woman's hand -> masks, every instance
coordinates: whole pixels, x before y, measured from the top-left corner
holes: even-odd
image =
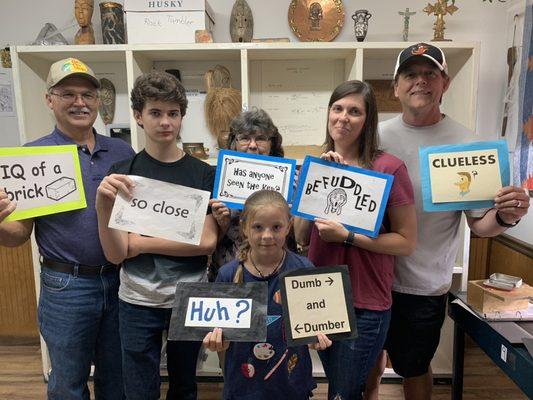
[[[216,328],[211,332],[207,333],[203,340],[203,345],[209,350],[213,352],[218,352],[228,350],[230,342],[223,340],[223,334],[221,328]]]
[[[336,243],[343,243],[348,236],[349,231],[341,224],[338,222],[324,219],[320,218],[315,218],[315,225],[317,228],[321,239],[327,242]]]
[[[342,156],[338,153],[333,151],[329,151],[321,154],[320,158],[327,161],[330,161],[345,165],[346,163],[344,160],[343,156]]]
[[[225,234],[229,228],[231,220],[230,215],[230,211],[228,207],[222,202],[216,199],[210,199],[209,204],[212,210],[212,213],[222,233]]]

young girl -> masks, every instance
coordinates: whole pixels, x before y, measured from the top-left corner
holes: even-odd
[[[395,255],[408,255],[414,250],[416,239],[416,226],[413,191],[405,164],[394,156],[379,150],[377,132],[377,109],[375,97],[370,86],[362,81],[347,81],[338,86],[333,92],[329,101],[325,151],[320,157],[326,160],[347,165],[356,166],[393,175],[394,180],[388,201],[384,220],[378,237],[372,238],[350,232],[338,222],[317,218],[314,222],[296,218],[295,225],[296,240],[303,245],[309,245],[308,257],[317,266],[347,264],[349,268],[356,316],[358,337],[352,340],[337,341],[328,349],[319,353],[329,382],[328,398],[360,399],[365,380],[383,346],[390,321],[391,291]]]
[[[316,385],[312,376],[312,366],[307,346],[287,347],[285,340],[281,306],[274,299],[279,288],[279,273],[286,271],[306,267],[313,268],[309,260],[286,249],[285,242],[292,223],[289,207],[282,195],[273,191],[261,190],[253,194],[246,200],[244,209],[241,215],[241,233],[242,241],[237,259],[223,266],[218,273],[217,282],[233,282],[237,283],[261,281],[268,281],[268,314],[273,321],[267,327],[267,343],[241,342],[230,343],[223,340],[222,330],[218,328],[207,334],[203,344],[212,351],[221,351],[226,350],[224,374],[225,382],[222,399],[228,400],[243,399],[264,400],[281,399],[300,400],[308,399]],[[325,335],[319,335],[314,348],[323,349],[332,344]]]

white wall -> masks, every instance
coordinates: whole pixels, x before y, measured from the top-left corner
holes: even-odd
[[[515,1],[489,3],[481,0],[456,1],[459,9],[454,15],[445,17],[446,25],[445,37],[457,41],[481,41],[477,131],[481,140],[492,140],[497,138],[501,117],[502,103],[506,82],[507,10]],[[77,26],[73,17],[74,7],[74,0],[2,0],[0,4],[0,46],[28,44],[34,39],[45,22],[52,22],[61,30],[68,41],[72,43]],[[427,5],[427,1],[417,0],[405,0],[401,2],[366,0],[343,0],[346,14],[344,27],[336,41],[354,41],[352,15],[355,9],[367,8],[373,15],[369,22],[369,29],[366,41],[402,41],[403,18],[397,12],[407,7],[418,13],[411,18],[409,39],[413,41],[427,41],[432,39],[434,16],[428,16],[421,10]],[[292,33],[288,24],[288,15],[289,0],[248,0],[254,16],[254,38],[273,37],[288,37],[293,41],[298,40]],[[216,23],[214,33],[217,42],[230,42],[229,27],[229,18],[233,0],[209,0],[215,14]],[[4,146],[18,143],[18,132],[0,119],[0,145]],[[93,21],[97,43],[101,43],[100,20],[98,5],[100,1],[96,0]]]

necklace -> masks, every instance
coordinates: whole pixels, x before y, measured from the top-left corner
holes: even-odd
[[[260,276],[262,278],[268,278],[276,274],[282,265],[285,259],[286,253],[284,250],[280,261],[276,267],[270,274],[264,275],[257,266],[253,259],[251,255],[251,251],[249,254],[249,257],[253,267]]]

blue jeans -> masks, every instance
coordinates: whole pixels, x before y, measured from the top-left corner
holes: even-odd
[[[355,308],[358,338],[354,339],[334,341],[331,347],[323,351],[318,352],[321,360],[329,383],[328,400],[356,400],[361,399],[365,381],[376,360],[379,353],[382,349],[386,338],[391,316],[390,309],[385,311],[377,311]]]
[[[118,295],[119,277],[118,272],[92,276],[78,276],[54,271],[43,267],[41,271],[41,287],[38,311],[40,330],[48,348],[52,369],[48,384],[48,400],[89,400],[90,396],[87,383],[90,373],[91,363],[95,364],[94,381],[95,398],[99,400],[115,400],[123,398],[120,341],[118,330]]]
[[[122,354],[124,377],[124,388],[127,400],[155,400],[160,398],[160,363],[163,331],[168,330],[172,309],[150,307],[131,304],[120,300],[119,305],[120,332],[122,343]],[[166,396],[166,400],[193,400],[197,399],[196,368],[198,354],[202,342],[167,341],[167,365],[169,380],[169,389]]]

